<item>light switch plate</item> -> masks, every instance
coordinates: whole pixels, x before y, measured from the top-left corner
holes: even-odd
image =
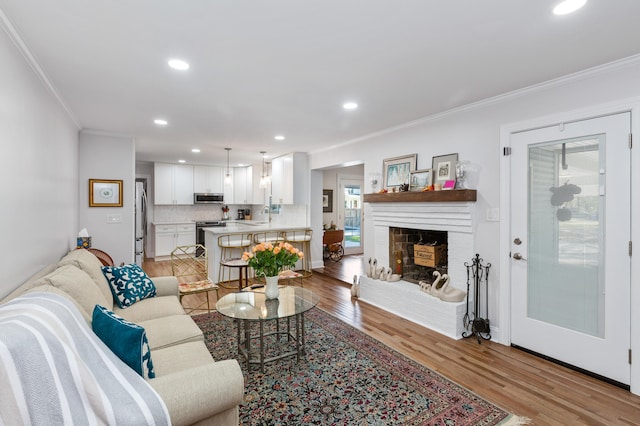
[[[114,215],[107,215],[107,223],[113,224],[120,223],[121,223],[121,215],[117,214],[112,214]]]
[[[496,222],[500,220],[499,208],[488,208],[486,212],[486,217],[487,221],[491,221]]]

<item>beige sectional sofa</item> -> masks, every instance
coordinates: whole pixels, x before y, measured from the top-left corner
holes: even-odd
[[[167,408],[173,425],[237,425],[239,421],[238,408],[244,393],[244,379],[237,360],[214,360],[205,346],[202,332],[185,312],[178,299],[178,283],[175,277],[161,277],[152,279],[157,291],[156,296],[139,301],[127,308],[121,309],[114,302],[108,282],[102,273],[100,261],[88,251],[81,249],[68,253],[57,265],[50,265],[28,280],[1,302],[2,304],[27,292],[42,291],[60,294],[73,301],[88,324],[91,325],[93,310],[96,304],[102,305],[127,320],[142,326],[146,331],[156,378],[146,379],[148,383],[160,396]],[[138,374],[132,369],[131,374]]]

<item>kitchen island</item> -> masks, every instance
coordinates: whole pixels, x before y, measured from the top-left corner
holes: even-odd
[[[309,229],[309,227],[304,225],[297,226],[295,225],[264,221],[241,220],[239,221],[228,221],[225,227],[219,227],[203,228],[205,235],[205,245],[208,250],[208,269],[209,277],[212,281],[217,283],[220,266],[220,256],[221,250],[218,244],[218,236],[240,233],[256,233],[270,231],[276,231],[285,232]],[[231,280],[238,280],[238,272],[234,267],[231,271]],[[305,257],[310,253],[304,253]]]

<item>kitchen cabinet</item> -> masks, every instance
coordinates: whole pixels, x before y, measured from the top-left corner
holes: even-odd
[[[233,168],[233,204],[253,204],[253,166]]]
[[[274,158],[272,161],[272,199],[274,204],[307,204],[308,200],[308,188],[309,184],[308,161],[306,153],[291,153],[286,155]]]
[[[155,257],[166,256],[170,256],[171,252],[178,246],[185,245],[193,245],[196,241],[196,232],[195,223],[187,223],[183,224],[171,224],[155,225]]]
[[[215,166],[194,166],[194,193],[224,193],[224,168]]]
[[[188,205],[192,205],[194,189],[193,166],[185,165],[162,163],[154,163],[154,204],[159,205],[173,205],[177,204]]]

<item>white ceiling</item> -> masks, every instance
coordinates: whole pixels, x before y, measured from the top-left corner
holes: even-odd
[[[230,0],[0,0],[0,7],[81,127],[135,135],[138,161],[175,161],[181,158],[193,163],[225,164],[225,147],[232,147],[231,162],[259,162],[261,149],[272,156],[294,151],[316,151],[430,115],[640,53],[640,0],[589,0],[584,8],[572,15],[557,17],[550,12],[559,0],[272,0],[268,1]],[[191,70],[179,73],[166,65],[168,58],[181,58],[191,63]],[[345,100],[358,101],[360,109],[346,112],[340,107]],[[154,118],[165,118],[170,124],[162,129],[152,123]],[[286,136],[285,142],[274,141],[273,136],[280,133]],[[194,146],[203,150],[199,155],[189,152]]]

